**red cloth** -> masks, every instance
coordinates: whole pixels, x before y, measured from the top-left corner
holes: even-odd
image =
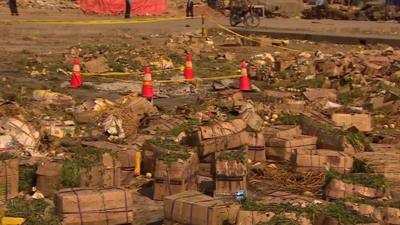
[[[124,13],[125,9],[125,0],[80,0],[79,2],[81,10],[85,13],[112,14]],[[131,12],[136,15],[147,15],[145,14],[154,15],[159,15],[163,14],[168,13],[167,0],[131,0]]]

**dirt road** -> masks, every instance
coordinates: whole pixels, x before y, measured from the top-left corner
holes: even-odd
[[[140,37],[144,38],[148,35],[165,34],[172,34],[199,31],[201,27],[200,19],[157,22],[153,23],[133,24],[95,25],[65,25],[43,24],[19,24],[11,23],[8,21],[24,20],[120,20],[122,16],[116,15],[111,16],[93,15],[85,15],[78,10],[66,10],[61,12],[35,9],[23,10],[19,18],[8,16],[8,9],[4,7],[0,9],[0,37],[0,49],[17,52],[23,50],[36,53],[59,52],[64,50],[66,46],[70,46],[79,43],[94,43],[100,41],[104,43],[110,42],[115,43],[119,42],[124,43],[135,37]],[[286,19],[276,18],[278,19],[264,19],[260,27],[261,30],[267,30],[279,32],[293,32],[322,34],[355,35],[368,35],[397,38],[400,33],[400,24],[391,22],[351,21],[314,20]],[[207,27],[215,27],[215,23],[220,23],[227,26],[227,18],[221,17],[216,17],[213,13],[213,18],[207,21]],[[142,18],[133,18],[133,20]]]

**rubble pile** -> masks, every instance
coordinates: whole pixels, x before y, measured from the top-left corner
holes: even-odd
[[[400,19],[400,14],[399,7],[395,6],[388,6],[386,9],[384,4],[378,5],[367,5],[363,7],[358,7],[354,6],[350,7],[343,5],[339,5],[333,4],[328,6],[323,14],[323,18],[341,20],[350,20],[365,21],[369,20],[373,21],[398,20]],[[315,7],[306,9],[302,11],[303,18],[308,19],[317,19],[317,12]]]
[[[79,5],[74,2],[76,1],[70,0],[21,0],[17,2],[18,6],[18,7],[25,8],[45,9],[59,9],[57,10],[64,9],[78,9]]]
[[[238,82],[230,79],[156,87],[158,99],[148,99],[129,89],[116,95],[114,91],[96,91],[90,87],[65,91],[63,85],[52,91],[43,88],[31,90],[13,88],[11,84],[5,85],[0,97],[0,168],[0,200],[1,218],[21,217],[31,224],[124,224],[217,225],[313,224],[317,225],[400,224],[400,146],[399,142],[400,66],[400,51],[392,48],[358,49],[346,52],[327,53],[321,52],[271,51],[246,57],[249,64],[248,73],[257,92],[240,92]],[[115,52],[112,46],[78,47],[70,49],[65,55],[66,61],[77,55],[83,58],[85,71],[96,73],[114,71],[137,72],[147,62],[159,70],[174,69],[182,63],[182,55],[191,54],[200,62],[193,67],[202,75],[215,76],[217,62],[237,63],[226,45],[226,38],[215,41],[225,46],[223,51],[217,48],[211,38],[202,40],[183,35],[165,39],[166,52],[143,54],[149,49],[129,47]],[[179,92],[183,87],[191,90]],[[177,46],[188,46],[186,50]]]

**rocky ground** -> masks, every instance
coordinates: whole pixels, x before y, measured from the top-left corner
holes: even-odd
[[[96,28],[86,27],[81,36],[75,36],[49,25],[45,29],[56,29],[55,36],[46,39],[37,33],[31,37],[26,34],[26,40],[2,42],[6,53],[0,56],[0,166],[5,167],[0,172],[0,216],[26,218],[26,224],[205,224],[267,225],[272,224],[400,224],[400,116],[400,49],[386,45],[362,46],[291,40],[276,40],[265,37],[241,38],[216,29],[210,30],[207,38],[202,37],[200,28],[179,21],[161,32],[153,32],[151,25],[139,35],[126,27],[119,33],[105,27],[102,36]],[[141,97],[144,67],[151,67],[155,98],[150,100]],[[75,89],[69,87],[75,57],[80,60],[83,85]],[[215,80],[221,76],[248,74],[252,91],[240,92],[239,77]],[[193,55],[194,80],[182,82],[187,55]],[[105,216],[93,215],[93,211]]]

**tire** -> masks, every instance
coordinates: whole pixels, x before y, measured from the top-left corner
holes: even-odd
[[[231,14],[230,17],[230,25],[232,26],[236,26],[241,22],[241,18],[236,14]]]
[[[256,13],[252,12],[246,14],[244,19],[244,23],[246,27],[258,27],[260,23],[260,18]]]

